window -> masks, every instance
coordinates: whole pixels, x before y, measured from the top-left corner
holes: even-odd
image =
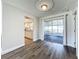
[[[54,33],[58,33],[63,34],[63,19],[56,19],[58,20],[54,19],[56,20],[51,20],[50,22],[50,20],[46,22],[45,23],[45,32]]]

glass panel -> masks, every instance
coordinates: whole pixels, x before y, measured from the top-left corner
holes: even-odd
[[[63,19],[58,20],[57,18],[57,20],[53,20],[49,21],[51,20],[45,22],[45,32],[52,33],[58,33],[63,34]]]
[[[62,26],[63,24],[63,20],[58,20],[57,23],[58,21],[58,26]]]
[[[58,33],[63,33],[63,26],[58,26]]]
[[[49,22],[47,21],[45,21],[44,25],[47,26],[49,26]]]
[[[53,33],[57,33],[57,26],[53,26]]]
[[[57,24],[57,20],[53,20],[52,23],[53,21],[53,26],[56,26]]]
[[[51,26],[52,22],[50,20],[49,22],[49,26]]]
[[[49,26],[49,32],[52,33],[52,26]]]
[[[48,32],[48,28],[49,30],[48,26],[45,26],[45,32]]]

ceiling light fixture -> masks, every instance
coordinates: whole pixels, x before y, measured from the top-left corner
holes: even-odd
[[[45,11],[48,9],[48,5],[44,4],[42,5],[41,6],[42,10]]]
[[[37,8],[41,11],[47,11],[53,7],[53,1],[51,0],[41,0],[37,1],[37,5],[36,3]]]

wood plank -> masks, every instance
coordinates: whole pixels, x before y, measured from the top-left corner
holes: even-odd
[[[37,41],[32,43],[31,43],[27,49],[26,45],[25,47],[22,47],[11,52],[4,55],[2,55],[2,59],[77,59],[75,49],[71,47],[66,47],[60,44],[53,43],[44,41]]]

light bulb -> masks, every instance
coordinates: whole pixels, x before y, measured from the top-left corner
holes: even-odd
[[[45,11],[49,8],[48,7],[45,3],[44,5],[41,5],[42,10]]]

